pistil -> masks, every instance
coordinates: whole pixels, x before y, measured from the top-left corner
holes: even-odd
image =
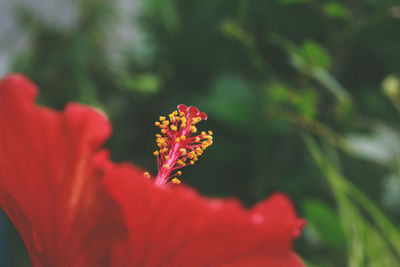
[[[153,154],[157,157],[158,173],[155,179],[155,184],[178,184],[182,182],[177,177],[181,176],[182,172],[176,170],[188,165],[193,165],[203,153],[204,150],[213,143],[212,131],[206,132],[202,130],[201,134],[196,135],[197,131],[196,124],[201,121],[207,119],[207,115],[203,112],[200,112],[195,106],[188,107],[181,104],[178,109],[169,114],[169,121],[165,116],[160,116],[158,121],[154,124],[161,129],[161,134],[156,134],[156,141],[158,148]]]

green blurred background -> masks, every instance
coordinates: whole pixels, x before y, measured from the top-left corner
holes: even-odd
[[[208,196],[237,197],[248,207],[277,191],[282,191],[291,197],[300,215],[307,219],[308,225],[294,247],[309,266],[400,266],[400,78],[400,2],[379,0],[320,1],[316,0],[210,0],[195,1],[175,0],[56,0],[2,0],[0,8],[0,75],[13,71],[24,73],[41,88],[39,103],[61,109],[67,102],[76,101],[99,107],[107,113],[114,127],[114,134],[107,144],[115,161],[129,161],[156,173],[156,164],[152,152],[155,148],[154,135],[157,131],[153,124],[159,115],[167,115],[179,104],[195,105],[208,114],[209,119],[198,128],[214,131],[214,143],[195,166],[184,169],[183,181]],[[0,215],[0,266],[29,266],[24,246],[4,214]]]

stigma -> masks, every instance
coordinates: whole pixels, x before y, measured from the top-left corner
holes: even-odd
[[[180,169],[188,165],[193,165],[203,153],[213,142],[212,131],[203,131],[199,132],[196,125],[203,120],[207,119],[206,113],[200,112],[198,108],[192,106],[188,107],[186,105],[180,104],[168,117],[164,116],[160,116],[158,121],[154,124],[160,129],[160,134],[156,134],[156,143],[158,148],[152,153],[157,159],[158,174],[155,179],[155,184],[181,184],[180,176],[183,174]]]

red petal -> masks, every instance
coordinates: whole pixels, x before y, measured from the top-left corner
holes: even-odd
[[[236,200],[228,200],[208,199],[200,196],[192,190],[184,186],[168,187],[155,185],[139,176],[143,172],[128,166],[112,168],[106,175],[104,181],[107,187],[116,200],[123,208],[130,232],[130,241],[116,248],[113,266],[269,266],[280,267],[303,266],[301,262],[291,249],[291,244],[294,238],[294,232],[299,230],[301,219],[298,219],[290,202],[286,197],[280,194],[275,195],[268,200],[262,202],[251,210],[245,210]]]
[[[109,264],[110,248],[116,240],[120,239],[124,229],[118,207],[104,190],[99,177],[104,164],[95,160],[96,150],[111,133],[110,123],[98,112],[78,104],[70,104],[63,113],[35,106],[33,102],[37,92],[36,87],[26,78],[21,75],[13,74],[0,81],[0,160],[2,164],[0,170],[0,204],[16,226],[27,247],[33,266],[105,266]]]

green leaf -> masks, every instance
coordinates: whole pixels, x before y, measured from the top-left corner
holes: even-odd
[[[308,200],[304,202],[303,207],[304,213],[307,220],[308,227],[311,227],[317,233],[318,237],[331,247],[335,248],[339,248],[345,246],[345,238],[342,226],[341,226],[339,217],[328,205],[320,201],[316,200]]]
[[[219,77],[215,82],[212,88],[213,91],[212,96],[207,98],[204,102],[203,106],[216,117],[217,117],[225,122],[235,125],[248,125],[252,120],[254,113],[255,103],[257,102],[256,97],[251,91],[248,82],[243,79],[232,74],[227,74]]]
[[[343,5],[341,3],[335,2],[331,1],[333,2],[329,2],[324,5],[323,10],[326,15],[330,17],[341,19],[345,19],[348,18],[349,14],[349,10]]]
[[[300,49],[300,53],[304,60],[308,62],[310,65],[320,67],[324,69],[328,69],[330,65],[330,57],[327,51],[320,45],[314,41],[310,40],[304,41]]]
[[[269,36],[270,41],[286,51],[293,66],[300,72],[308,74],[316,80],[332,93],[337,99],[340,104],[348,110],[351,105],[352,101],[351,97],[345,88],[328,72],[327,68],[330,64],[330,59],[328,54],[323,47],[312,41],[305,41],[300,48],[295,45],[290,41],[275,33],[271,33]]]
[[[365,266],[366,262],[371,264],[367,266],[400,266],[399,258],[400,256],[400,232],[374,203],[365,196],[356,186],[352,184],[346,179],[336,170],[322,153],[319,147],[310,135],[303,135],[303,139],[318,166],[325,176],[337,201],[339,212],[348,243],[348,266]],[[371,246],[371,242],[376,242],[377,247]],[[367,214],[371,221],[366,219],[363,214]],[[380,249],[378,257],[375,249]]]
[[[274,84],[276,85],[268,86],[268,88],[266,90],[269,101],[270,100],[277,103],[281,103],[287,101],[288,101],[289,95],[289,89],[284,86],[285,85],[279,84]]]
[[[299,95],[293,101],[293,103],[304,119],[309,121],[313,120],[316,116],[317,112],[316,107],[317,96],[314,90],[308,89],[301,91]]]
[[[236,22],[230,20],[226,20],[220,24],[220,30],[224,35],[233,39],[235,39],[247,45],[248,45],[253,42],[253,38]]]
[[[132,76],[131,76],[127,74],[121,74],[118,81],[119,85],[123,90],[145,94],[153,94],[158,92],[160,88],[160,82],[159,78],[155,75],[151,74],[143,74]]]
[[[160,21],[163,26],[167,31],[172,32],[176,32],[181,26],[181,22],[175,1],[169,0],[155,0],[153,1],[143,1],[143,5],[144,14],[146,14],[155,21]]]

